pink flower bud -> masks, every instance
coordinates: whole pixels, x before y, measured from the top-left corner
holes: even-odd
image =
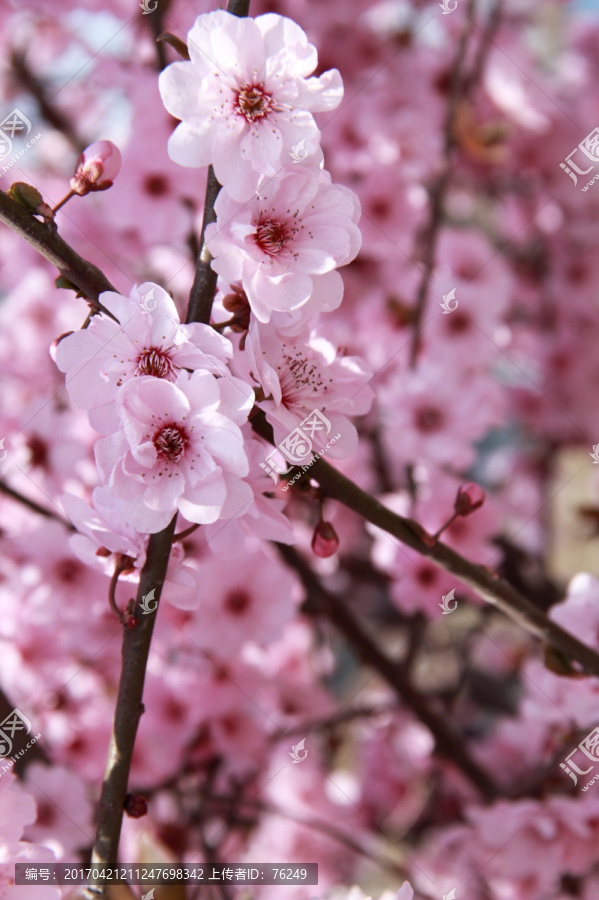
[[[83,151],[77,162],[74,175],[70,181],[71,189],[77,194],[81,196],[93,191],[100,191],[105,190],[112,186],[114,180],[120,169],[121,163],[121,155],[119,149],[110,141],[104,140],[93,143]]]
[[[467,483],[459,487],[454,506],[455,513],[461,516],[467,516],[482,506],[485,499],[485,492],[480,486],[474,483]]]
[[[333,555],[339,549],[339,539],[333,526],[330,522],[321,521],[315,528],[311,545],[315,555],[322,558],[327,558]]]

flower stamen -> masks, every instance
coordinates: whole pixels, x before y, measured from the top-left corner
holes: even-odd
[[[159,378],[163,378],[170,381],[174,381],[176,377],[175,368],[167,352],[160,348],[151,347],[143,350],[137,359],[137,364],[136,375],[141,376],[148,375]]]
[[[167,463],[177,463],[184,455],[189,442],[187,434],[179,425],[173,424],[169,424],[160,429],[153,437],[153,443],[159,459]]]
[[[252,123],[267,117],[273,109],[274,105],[272,95],[265,91],[264,87],[259,84],[246,83],[240,86],[239,90],[235,92],[235,98],[234,107],[237,114],[243,116],[248,122]]]

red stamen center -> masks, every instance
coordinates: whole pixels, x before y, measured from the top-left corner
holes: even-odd
[[[188,444],[188,437],[184,430],[178,425],[171,424],[162,428],[153,438],[153,443],[159,458],[164,461],[170,463],[175,463],[179,461],[184,454]]]
[[[259,224],[256,229],[255,239],[256,243],[264,253],[273,256],[281,252],[289,241],[291,236],[288,228],[285,223],[268,220]]]
[[[245,118],[248,122],[252,123],[268,116],[273,107],[273,99],[271,95],[265,91],[263,85],[247,83],[242,85],[236,93],[235,109],[237,113]]]
[[[136,374],[140,376],[148,375],[169,380],[174,380],[175,376],[175,372],[174,367],[167,353],[158,348],[149,348],[142,351],[137,360],[137,367]]]

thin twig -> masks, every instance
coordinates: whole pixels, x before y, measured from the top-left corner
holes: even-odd
[[[217,279],[217,274],[210,266],[212,257],[205,241],[205,232],[208,225],[216,221],[214,206],[216,199],[221,187],[214,173],[212,166],[209,166],[208,173],[206,195],[202,225],[199,244],[201,248],[197,261],[193,284],[190,295],[190,300],[186,322],[190,323],[195,322],[209,323],[213,300],[216,289]]]
[[[217,274],[210,266],[212,257],[205,241],[205,232],[208,225],[216,221],[214,205],[221,187],[211,165],[208,170],[206,196],[199,244],[201,249],[197,259],[193,285],[191,291],[186,323],[196,322],[209,323],[213,300],[216,289],[217,279]],[[239,17],[248,16],[250,0],[229,0],[227,11]]]
[[[481,565],[471,562],[440,541],[429,543],[431,539],[417,522],[402,517],[392,512],[320,458],[310,468],[311,477],[315,479],[328,497],[335,499],[416,551],[432,560],[440,567],[454,575],[531,634],[579,663],[586,674],[599,676],[599,655],[591,648],[563,629],[538,608],[494,572]]]
[[[484,72],[488,57],[491,50],[494,45],[494,40],[501,23],[503,8],[503,0],[496,0],[491,10],[486,30],[481,29],[482,33],[481,39],[476,56],[470,72],[465,81],[464,89],[466,93],[470,92],[480,81]]]
[[[124,624],[124,616],[116,602],[116,589],[120,575],[123,569],[116,564],[110,581],[108,594],[109,604],[114,613],[121,624]]]
[[[157,610],[146,616],[141,605],[145,595],[154,589],[154,599],[159,601],[167,569],[175,533],[177,514],[162,532],[150,536],[145,564],[142,570],[135,604],[132,614],[137,623],[123,629],[122,663],[117,701],[106,770],[99,806],[98,823],[92,857],[92,865],[116,865],[130,770],[139,720],[143,710],[142,700],[145,675]],[[202,248],[189,301],[187,322],[198,321],[209,323],[216,286],[216,277],[204,277],[210,261],[203,265],[204,248],[202,231]],[[204,225],[214,220],[214,201],[218,192],[211,181],[209,174],[204,210]],[[236,15],[247,14],[250,0],[229,0],[228,9]],[[100,884],[91,889],[92,893],[106,896],[106,884]]]
[[[334,499],[355,512],[367,521],[385,531],[418,553],[431,559],[441,568],[451,573],[476,592],[480,597],[493,605],[531,634],[580,664],[583,674],[599,676],[599,654],[547,617],[545,613],[494,572],[482,565],[473,563],[440,541],[435,541],[417,522],[394,513],[322,459],[315,459],[307,473],[301,475],[295,488],[306,479],[314,479],[327,497]],[[273,443],[272,429],[261,410],[251,418],[252,426],[260,436]]]
[[[277,543],[277,547],[284,561],[298,573],[308,593],[306,607],[309,614],[326,616],[343,635],[351,646],[357,651],[362,661],[376,670],[387,682],[400,698],[428,728],[435,739],[437,754],[451,761],[481,793],[488,800],[496,799],[499,792],[493,780],[470,755],[465,744],[465,739],[450,721],[446,719],[442,711],[434,708],[430,700],[416,690],[409,681],[402,665],[385,655],[342,600],[325,588],[310,567],[294,548]]]
[[[142,604],[143,597],[153,589],[155,601],[159,601],[165,579],[176,522],[176,515],[163,531],[150,536],[147,552],[147,560],[142,570],[135,603],[132,613],[137,622],[133,627],[123,627],[122,666],[113,727],[99,806],[99,814],[91,864],[97,866],[115,866],[118,861],[118,850],[130,769],[139,721],[143,711],[142,700],[146,669],[157,611],[145,616]],[[98,884],[94,890],[97,895],[106,896],[106,884]]]
[[[40,515],[47,518],[57,521],[70,531],[75,531],[77,530],[72,523],[53,511],[41,505],[27,497],[8,485],[5,481],[0,480],[0,492]]]
[[[421,344],[422,321],[426,307],[438,240],[442,222],[443,209],[451,172],[451,156],[454,144],[454,123],[463,87],[463,73],[468,45],[474,26],[474,13],[476,0],[469,0],[464,26],[452,68],[452,78],[444,131],[444,146],[441,170],[430,189],[430,212],[428,221],[417,243],[420,247],[424,247],[424,256],[422,273],[418,288],[412,320],[412,339],[410,349],[410,367],[415,367]]]
[[[200,528],[200,524],[194,524],[185,529],[174,536],[174,542],[180,541],[184,539],[193,533]]]
[[[77,135],[71,122],[59,108],[53,104],[44,85],[37,77],[31,69],[23,52],[14,50],[11,55],[10,62],[16,78],[24,89],[34,97],[45,120],[54,128],[65,136],[75,151],[79,154],[85,146],[85,142]]]
[[[81,293],[106,315],[113,316],[99,304],[99,297],[102,292],[116,290],[103,273],[94,265],[77,254],[59,235],[54,224],[42,223],[4,192],[0,191],[0,220],[22,237],[47,260],[58,269],[61,275],[78,288]]]
[[[353,852],[368,859],[397,878],[407,878],[406,870],[392,861],[363,847],[359,842],[327,822],[311,817],[306,817],[286,811],[272,804],[261,801],[254,801],[249,805],[254,807],[259,811],[271,815],[278,816],[301,825],[305,827],[319,832],[349,848]]]
[[[326,719],[316,719],[303,722],[293,726],[282,734],[273,734],[271,738],[274,744],[291,736],[303,735],[309,732],[332,730],[340,725],[358,720],[375,718],[379,716],[392,714],[397,711],[396,703],[370,707],[351,708],[346,710],[342,710]]]

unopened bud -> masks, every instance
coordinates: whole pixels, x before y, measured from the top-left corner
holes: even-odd
[[[148,810],[148,801],[146,796],[141,794],[127,794],[124,805],[124,810],[127,815],[132,818],[140,818],[146,815]]]
[[[485,498],[485,492],[480,486],[474,483],[467,483],[459,487],[454,506],[455,514],[462,516],[466,516],[472,513],[483,505]]]
[[[232,318],[228,324],[233,332],[237,333],[246,332],[249,328],[251,310],[250,305],[245,292],[239,283],[235,283],[231,285],[231,292],[223,297],[223,306],[228,312],[232,313]]]
[[[93,191],[100,191],[105,190],[112,186],[114,180],[120,169],[121,163],[121,154],[115,144],[108,140],[104,140],[93,143],[83,151],[77,162],[74,175],[70,181],[70,186],[73,192],[81,196]]]
[[[327,558],[333,555],[339,549],[339,538],[333,526],[330,522],[320,521],[315,528],[311,544],[314,554],[321,558]]]

